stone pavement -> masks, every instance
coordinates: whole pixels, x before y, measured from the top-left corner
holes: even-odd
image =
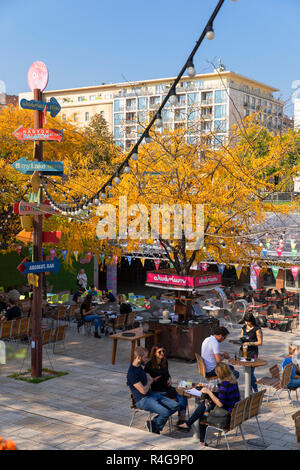
[[[30,356],[24,361],[14,360],[3,366],[0,378],[0,435],[16,441],[19,449],[65,450],[94,449],[117,450],[121,449],[168,450],[202,450],[194,440],[191,433],[183,434],[178,431],[170,433],[167,424],[161,436],[147,432],[144,426],[146,413],[139,413],[133,424],[132,429],[128,427],[132,413],[126,381],[126,373],[128,368],[130,355],[130,344],[125,341],[118,342],[116,365],[111,365],[112,341],[109,337],[96,338],[78,333],[74,324],[68,329],[65,349],[58,345],[54,355],[49,345],[44,351],[43,366],[68,373],[67,375],[38,384],[31,384],[6,377],[11,373],[23,371],[30,367]],[[297,450],[294,425],[291,415],[299,408],[300,403],[295,401],[294,391],[292,405],[288,401],[287,392],[282,392],[282,401],[286,415],[282,414],[277,398],[271,397],[269,401],[264,400],[259,419],[268,450]],[[300,333],[285,333],[264,329],[264,344],[260,350],[260,357],[268,360],[268,365],[256,370],[257,378],[268,373],[268,368],[276,362],[280,365],[290,340],[300,340]],[[170,370],[174,384],[183,379],[199,381],[199,376],[196,364],[178,360],[169,359]],[[243,425],[247,440],[252,439],[249,448],[254,450],[261,449],[258,429],[255,419]],[[232,433],[229,438],[230,448],[242,451],[244,446],[240,435]],[[221,349],[234,355],[237,347],[225,341]],[[240,388],[243,395],[244,373],[240,368]],[[227,449],[223,438],[217,449]],[[194,400],[190,399],[190,413],[194,408]],[[230,337],[238,337],[239,331],[235,330]],[[209,445],[215,449],[215,442]]]

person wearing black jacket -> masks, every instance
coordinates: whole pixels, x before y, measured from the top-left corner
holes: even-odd
[[[151,390],[154,392],[158,392],[165,395],[169,398],[174,399],[178,402],[180,406],[178,411],[179,417],[178,424],[183,423],[185,420],[187,404],[187,399],[184,395],[180,395],[172,385],[171,377],[169,371],[168,366],[168,362],[166,358],[166,351],[164,347],[160,345],[156,345],[152,347],[150,355],[150,359],[147,363],[144,368],[145,372],[149,374],[154,380],[151,385]]]
[[[1,320],[13,320],[13,319],[21,317],[21,312],[20,308],[16,305],[16,303],[13,299],[9,299],[8,302],[8,307],[5,313],[6,314],[1,317]]]

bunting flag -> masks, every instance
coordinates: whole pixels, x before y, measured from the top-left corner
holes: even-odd
[[[52,259],[53,260],[56,253],[55,249],[50,249],[51,260]]]
[[[271,244],[270,246],[270,242],[268,240],[266,243],[266,247],[269,251]]]
[[[291,253],[292,255],[293,260],[296,256],[298,252],[298,250],[294,249],[294,251],[293,249]]]
[[[225,269],[225,265],[224,264],[220,264],[218,263],[217,265],[219,273],[221,273],[223,275]]]
[[[278,257],[279,259],[281,256],[282,252],[282,248],[280,247],[279,246],[276,250]]]
[[[100,259],[102,264],[104,264],[105,259],[105,255],[104,254],[100,254]]]
[[[293,239],[290,241],[291,248],[293,251],[296,247],[296,243],[297,244]]]
[[[28,247],[29,255],[31,258],[32,256],[33,250],[32,246],[30,246]]]
[[[240,276],[242,271],[242,267],[239,265],[235,265],[236,272],[238,280],[239,278],[240,280]]]
[[[193,262],[190,268],[192,270],[197,270],[198,269],[198,265],[197,262]]]
[[[132,260],[132,256],[128,256],[126,257],[130,267]]]
[[[169,261],[169,267],[173,269],[174,268],[174,264],[173,263]]]
[[[160,260],[159,259],[155,259],[154,262],[156,270],[158,270],[160,265]]]
[[[267,250],[265,247],[262,251],[264,258],[266,258],[268,250]]]
[[[259,278],[260,270],[261,272],[261,267],[257,265],[254,265],[253,268],[255,272],[257,278]]]
[[[145,263],[145,258],[140,258],[140,260],[142,264],[143,268]]]
[[[67,251],[65,248],[63,251],[62,249],[62,253],[64,261],[66,260]]]
[[[280,267],[276,266],[271,266],[272,272],[275,280],[276,280]]]
[[[22,246],[20,245],[18,245],[17,248],[18,254],[21,255]]]
[[[284,247],[284,242],[281,238],[279,241],[279,247],[282,248]]]
[[[205,263],[200,263],[200,264],[202,271],[207,271],[208,267],[208,263],[207,263],[203,262]]]
[[[74,251],[73,253],[76,261],[78,261],[78,257],[79,253],[78,251]]]
[[[298,272],[300,268],[297,266],[293,266],[292,265],[291,270],[293,277],[293,278],[295,282],[298,274]]]
[[[92,254],[90,251],[86,253],[88,261],[90,264]]]

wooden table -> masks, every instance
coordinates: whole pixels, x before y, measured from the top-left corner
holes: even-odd
[[[131,341],[131,359],[130,363],[133,363],[134,352],[136,345],[140,346],[140,339],[153,337],[156,345],[158,341],[158,335],[160,332],[160,330],[155,330],[154,332],[150,331],[146,333],[143,330],[143,328],[137,328],[114,334],[109,337],[115,342],[113,343],[112,362],[113,366],[115,363],[117,348],[117,341],[120,340]],[[123,336],[123,333],[134,333],[134,336]]]
[[[231,365],[236,366],[244,366],[245,368],[245,398],[249,397],[251,393],[251,368],[265,366],[267,363],[267,361],[262,359],[256,358],[253,362],[249,361],[242,361],[239,359],[229,359],[228,361]]]

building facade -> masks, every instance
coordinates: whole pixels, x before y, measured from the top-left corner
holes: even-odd
[[[189,138],[191,142],[200,135],[205,136],[211,145],[220,145],[229,135],[233,125],[240,123],[243,118],[259,110],[261,114],[262,123],[271,131],[275,133],[282,132],[285,126],[285,121],[283,111],[283,102],[274,97],[274,93],[280,90],[227,70],[223,66],[211,73],[198,75],[192,78],[183,77],[176,88],[178,102],[176,106],[172,106],[167,102],[162,112],[163,126],[172,129],[183,126],[189,129]],[[114,137],[115,143],[125,150],[129,150],[136,141],[153,114],[159,107],[171,86],[175,78],[163,78],[129,83],[103,84],[98,86],[46,91],[43,94],[45,100],[55,97],[61,105],[61,118],[75,123],[81,126],[87,125],[93,115],[100,113],[107,122],[108,126]],[[32,99],[32,93],[21,93],[18,98]]]

